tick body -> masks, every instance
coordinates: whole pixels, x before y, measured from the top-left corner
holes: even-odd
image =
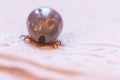
[[[30,40],[35,42],[41,45],[42,46],[50,45],[52,46],[56,45],[57,46],[61,45],[61,42],[59,41],[57,41],[57,39],[62,30],[63,26],[63,22],[61,17],[60,14],[53,9],[51,8],[38,8],[34,10],[29,14],[27,21],[27,27],[29,35],[30,36],[24,36],[25,38],[23,39],[29,38]]]

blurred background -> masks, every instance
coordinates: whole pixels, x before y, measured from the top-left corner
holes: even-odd
[[[120,30],[120,1],[118,0],[63,0],[58,1],[54,0],[49,1],[47,0],[34,0],[36,1],[30,0],[0,0],[0,80],[120,80],[120,53],[120,36],[119,38]],[[61,40],[64,45],[65,46],[61,46],[57,49],[52,49],[47,47],[43,48],[40,47],[34,44],[29,44],[24,42],[20,39],[20,35],[28,35],[27,29],[26,26],[26,21],[29,14],[32,10],[40,7],[50,7],[54,9],[60,13],[63,19],[64,27],[63,25],[63,30],[61,34],[58,39]]]

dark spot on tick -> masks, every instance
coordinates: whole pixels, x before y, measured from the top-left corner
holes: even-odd
[[[45,44],[45,37],[44,36],[40,36],[39,41],[40,44]]]

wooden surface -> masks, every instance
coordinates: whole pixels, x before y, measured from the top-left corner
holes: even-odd
[[[55,0],[18,0],[1,0],[0,3],[0,80],[120,80],[120,24],[120,1],[118,0],[59,0],[61,1]],[[62,46],[57,49],[51,49],[48,47],[41,48],[35,44],[31,44],[25,43],[20,39],[20,35],[27,35],[26,21],[28,14],[34,9],[39,7],[49,7],[53,8],[61,14],[64,21],[64,27],[62,32],[60,36],[59,35],[59,40],[61,40],[64,45],[65,46]]]

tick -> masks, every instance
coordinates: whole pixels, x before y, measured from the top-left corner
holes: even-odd
[[[59,13],[53,9],[51,8],[44,7],[42,8],[38,8],[33,10],[29,15],[27,21],[27,27],[29,35],[22,35],[23,38],[24,36],[24,42],[26,39],[30,39],[29,40],[38,44],[41,46],[51,46],[55,47],[55,46],[57,47],[61,45],[61,41],[57,40],[57,39],[63,28],[63,22],[61,17]]]

